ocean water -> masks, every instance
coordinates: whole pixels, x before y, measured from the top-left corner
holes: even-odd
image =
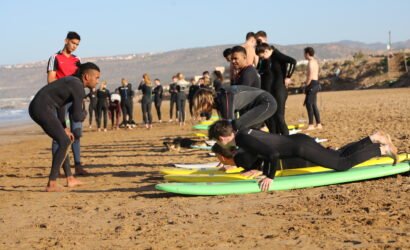
[[[31,97],[25,98],[0,98],[0,128],[11,124],[22,124],[27,123],[30,119],[28,112],[28,107]]]

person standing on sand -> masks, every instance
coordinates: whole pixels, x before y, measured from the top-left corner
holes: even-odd
[[[397,148],[393,144],[389,135],[381,131],[357,141],[344,146],[343,149],[338,151],[324,147],[315,141],[315,139],[303,134],[298,134],[287,136],[275,134],[271,134],[257,130],[246,128],[236,132],[231,122],[224,120],[219,120],[209,127],[209,140],[216,140],[219,145],[224,148],[230,150],[236,166],[241,166],[248,171],[243,176],[258,176],[262,173],[254,168],[259,164],[255,164],[259,157],[267,161],[274,161],[279,159],[300,158],[321,166],[338,171],[345,171],[356,165],[374,157],[386,155],[394,159],[393,166],[398,162]],[[268,191],[276,172],[276,168],[266,164],[263,172],[266,176],[259,180],[260,189],[263,191]]]
[[[247,65],[251,65],[254,67],[256,67],[258,63],[258,57],[255,52],[255,48],[257,44],[255,33],[251,32],[248,32],[246,36],[246,40],[242,47],[246,49],[247,58],[246,63],[247,61]]]
[[[154,99],[154,103],[156,110],[159,122],[161,123],[162,121],[161,111],[161,107],[163,96],[163,88],[159,79],[154,79],[155,87],[153,91]]]
[[[176,90],[178,78],[175,76],[172,77],[172,82],[169,86],[170,100],[170,118],[169,122],[173,122],[173,115],[174,105],[175,107],[175,114],[176,120],[178,117],[178,108],[176,104],[177,104],[177,88]]]
[[[97,131],[100,132],[101,130],[101,123],[103,118],[104,132],[107,132],[108,118],[108,114],[110,99],[110,93],[108,89],[106,88],[107,84],[106,81],[103,81],[100,87],[97,91]]]
[[[110,99],[109,110],[109,114],[111,121],[112,129],[116,129],[116,131],[119,127],[119,122],[121,114],[121,104],[120,106],[121,100],[121,96],[116,92],[112,94],[111,93]]]
[[[304,50],[304,57],[308,62],[306,74],[306,80],[304,84],[306,97],[305,98],[304,104],[306,107],[308,115],[309,125],[306,130],[314,130],[315,128],[314,126],[313,115],[316,121],[316,129],[323,129],[321,124],[319,111],[317,105],[317,95],[320,90],[320,83],[318,82],[319,72],[319,66],[318,62],[314,56],[315,52],[312,47],[306,47]]]
[[[80,61],[80,58],[74,55],[73,53],[79,45],[81,39],[79,34],[75,32],[71,31],[66,36],[64,48],[49,58],[47,69],[47,78],[48,84],[52,84],[55,81],[64,77],[73,75],[77,69],[77,65]],[[82,135],[82,122],[74,122],[71,117],[72,117],[71,112],[72,113],[71,105],[69,102],[67,106],[62,108],[63,110],[57,111],[60,113],[66,113],[67,117],[70,121],[70,129],[74,136],[74,142],[71,147],[73,153],[75,166],[75,175],[84,175],[89,173],[83,169],[81,165],[81,156],[80,139]],[[54,154],[57,150],[57,144],[54,140],[52,143],[52,153]],[[68,155],[64,164],[70,165],[69,158]]]
[[[93,117],[94,115],[97,123],[97,91],[94,87],[89,93],[87,96],[89,99],[88,116],[89,114],[89,126],[90,130],[92,127],[92,123]]]
[[[143,79],[140,84],[137,90],[141,90],[142,94],[141,105],[143,121],[147,129],[151,129],[152,127],[152,115],[151,111],[152,107],[152,82],[148,74],[146,73],[144,74],[143,75]]]
[[[53,155],[52,160],[52,165],[46,191],[50,192],[61,191],[57,184],[57,178],[62,165],[67,179],[67,187],[74,187],[83,184],[73,176],[69,165],[63,164],[67,156],[69,147],[74,139],[74,135],[70,132],[64,113],[58,113],[57,111],[64,107],[68,103],[72,102],[72,120],[75,122],[82,122],[86,116],[86,111],[83,110],[83,100],[85,96],[84,87],[91,89],[96,87],[100,76],[100,70],[98,66],[93,63],[79,64],[77,72],[74,76],[63,77],[40,89],[34,97],[29,106],[29,115],[44,131],[49,136],[58,144],[57,149]]]
[[[185,108],[186,100],[185,87],[181,86],[182,85],[177,85],[177,98],[178,116],[179,126],[181,127],[185,125]]]
[[[122,128],[126,128],[126,127],[130,128],[135,127],[135,123],[133,120],[133,101],[134,93],[132,89],[132,85],[129,83],[127,79],[123,78],[121,80],[121,85],[118,89],[118,91],[121,97],[121,108],[123,116],[123,120],[120,126]]]
[[[195,78],[191,78],[191,84],[189,88],[188,94],[189,110],[190,114],[192,119],[195,120],[195,117],[193,113],[193,99],[195,94],[199,89],[200,88],[198,84],[195,80]]]
[[[291,83],[291,77],[295,69],[296,64],[296,60],[293,58],[283,54],[273,46],[266,43],[261,44],[257,45],[256,50],[257,55],[264,59],[269,59],[270,63],[270,68],[272,72],[273,77],[272,78],[271,93],[274,97],[277,102],[278,106],[277,112],[276,112],[274,117],[274,121],[276,128],[276,132],[285,135],[289,135],[289,131],[285,119],[285,108],[286,102],[288,95],[287,89],[287,85]]]
[[[261,86],[260,79],[256,70],[253,66],[248,64],[247,59],[247,52],[244,47],[240,46],[236,46],[232,48],[232,65],[236,71],[237,72],[235,80],[233,84],[231,85],[243,85],[258,88],[262,87]]]

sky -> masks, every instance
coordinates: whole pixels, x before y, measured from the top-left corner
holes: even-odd
[[[71,0],[67,1],[47,0],[1,0],[0,5],[0,22],[2,35],[0,37],[0,66],[45,60],[63,47],[65,37],[68,31],[77,31],[81,36],[81,43],[75,54],[81,57],[104,56],[151,52],[162,52],[178,49],[242,43],[247,32],[252,31],[265,30],[268,34],[270,42],[282,45],[333,42],[343,40],[351,40],[369,43],[378,42],[388,42],[388,30],[392,30],[392,42],[410,40],[410,14],[410,0],[297,0],[290,1],[262,0],[255,1],[235,0],[104,0]]]

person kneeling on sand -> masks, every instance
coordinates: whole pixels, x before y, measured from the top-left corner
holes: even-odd
[[[68,150],[74,139],[74,137],[66,123],[65,118],[65,114],[61,114],[57,115],[57,111],[66,105],[67,103],[72,102],[72,118],[74,122],[82,122],[85,118],[87,114],[82,108],[83,100],[85,96],[84,88],[94,89],[97,84],[100,76],[100,70],[98,66],[93,63],[80,64],[75,75],[61,78],[46,86],[39,90],[30,103],[29,110],[30,117],[42,128],[47,135],[57,142],[58,148],[53,156],[51,169],[47,186],[45,190],[49,192],[62,191],[57,185],[56,180],[59,174],[59,171],[68,154]],[[75,179],[71,172],[69,164],[64,164],[64,170],[67,180],[67,187],[73,187],[82,184],[79,180]]]
[[[254,176],[258,174],[255,170],[256,162],[261,158],[268,162],[273,162],[279,159],[296,158],[300,158],[321,166],[339,171],[344,171],[371,158],[383,155],[391,157],[394,161],[393,166],[398,162],[397,148],[393,144],[389,135],[381,131],[375,133],[356,142],[351,143],[338,150],[329,149],[324,147],[315,141],[315,139],[303,134],[298,134],[286,136],[275,134],[271,134],[257,130],[251,129],[241,129],[235,133],[230,121],[222,120],[214,123],[209,129],[209,140],[215,140],[223,148],[231,150],[235,165],[243,167],[248,172],[243,175],[250,176]],[[268,191],[276,172],[275,164],[264,164],[263,172],[266,176],[261,178],[259,182],[262,191]]]

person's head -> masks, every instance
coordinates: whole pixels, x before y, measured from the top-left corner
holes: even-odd
[[[121,85],[123,86],[127,86],[128,84],[128,80],[124,78],[122,78],[121,81]]]
[[[184,80],[185,76],[181,73],[177,73],[176,75],[177,81],[179,81]]]
[[[205,82],[205,80],[202,76],[200,79],[199,77],[198,83],[199,85],[203,85]]]
[[[262,31],[258,31],[255,35],[256,41],[257,39],[257,44],[266,43],[268,43],[268,40],[266,32],[261,30]]]
[[[304,50],[304,55],[306,60],[307,58],[307,60],[314,57],[315,53],[314,49],[311,47],[306,47]]]
[[[248,32],[246,35],[246,43],[252,46],[256,46],[256,40],[255,33],[253,32]]]
[[[86,87],[90,89],[95,88],[98,83],[100,76],[100,68],[95,64],[91,62],[87,62],[83,64],[79,62],[77,64],[77,72],[73,75],[79,78],[80,78],[84,85]]]
[[[237,70],[239,70],[248,66],[247,60],[247,55],[246,50],[244,47],[240,46],[236,46],[232,48],[232,53],[231,60],[233,67]]]
[[[223,80],[223,76],[221,72],[217,70],[213,71],[213,73],[216,79],[217,79],[222,82],[223,82],[224,78]]]
[[[174,83],[178,81],[178,77],[175,75],[173,76],[172,77],[172,82]]]
[[[193,85],[196,85],[197,81],[196,83],[195,77],[193,77],[190,79],[190,83]]]
[[[106,89],[107,83],[106,81],[102,81],[100,85],[100,89],[102,90]]]
[[[203,78],[210,78],[210,74],[209,71],[204,71],[202,75],[203,75]]]
[[[154,80],[155,85],[157,86],[161,85],[160,78],[159,80],[158,78]]]
[[[226,60],[226,61],[231,62],[231,57],[232,51],[231,53],[231,48],[228,48],[223,51],[223,55]]]
[[[65,39],[65,41],[64,50],[69,54],[73,53],[76,50],[80,43],[81,38],[80,38],[79,34],[73,31],[69,31]]]
[[[144,83],[148,86],[151,86],[152,84],[150,77],[147,73],[144,73],[143,75],[143,79]]]
[[[215,154],[219,161],[225,165],[235,166],[236,165],[233,159],[234,155],[234,151],[236,148],[234,149],[223,147],[217,143],[212,146],[212,152],[215,153]]]
[[[233,143],[235,137],[234,130],[230,121],[224,120],[219,120],[210,126],[208,132],[208,136],[210,140],[215,140],[222,146],[228,145]]]
[[[214,92],[211,90],[204,88],[199,88],[201,89],[197,90],[193,98],[194,110],[195,116],[198,117],[202,115],[203,114],[211,114],[214,104]]]
[[[262,44],[257,45],[255,49],[255,51],[256,55],[263,59],[268,59],[272,55],[274,48],[275,47],[268,45],[270,44],[264,43],[260,43]]]

